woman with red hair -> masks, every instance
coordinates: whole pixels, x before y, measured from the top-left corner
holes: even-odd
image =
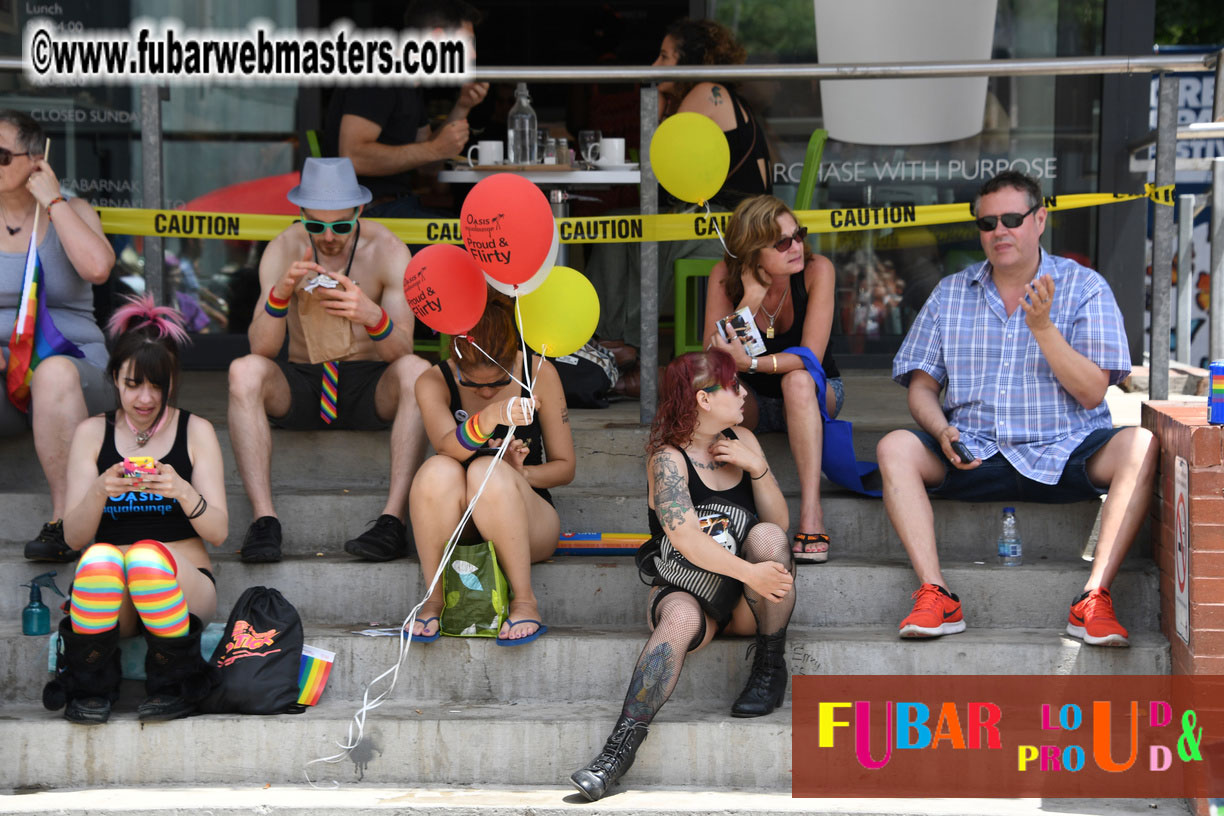
[[[745,393],[737,378],[735,361],[728,353],[717,351],[685,354],[671,362],[662,376],[659,405],[648,444],[648,517],[653,538],[639,554],[639,568],[653,580],[647,615],[653,631],[633,671],[622,713],[600,754],[570,779],[588,800],[598,800],[629,768],[651,722],[676,685],[686,654],[705,646],[718,632],[755,636],[755,655],[748,683],[730,710],[734,717],[756,717],[771,713],[784,699],[788,677],[784,656],[786,631],[794,606],[793,561],[787,537],[788,515],[786,502],[754,434],[742,427]]]

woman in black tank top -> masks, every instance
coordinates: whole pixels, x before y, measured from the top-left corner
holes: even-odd
[[[560,520],[548,497],[548,488],[570,483],[575,473],[575,458],[562,386],[553,365],[531,354],[525,360],[518,348],[510,301],[490,290],[488,307],[468,336],[455,338],[452,358],[428,370],[417,379],[416,394],[426,432],[436,453],[421,466],[413,480],[409,498],[409,511],[422,570],[427,582],[437,572],[445,546],[494,461],[491,456],[514,425],[514,435],[502,462],[495,467],[460,537],[461,543],[490,539],[514,594],[508,619],[498,636],[499,645],[525,645],[546,632],[530,580],[531,564],[549,558],[558,545]],[[437,639],[443,601],[440,581],[412,625],[412,638],[426,643]],[[523,384],[533,383],[534,398],[524,397]]]
[[[836,274],[830,260],[810,252],[805,243],[806,229],[801,229],[789,208],[774,196],[757,196],[738,205],[726,229],[728,255],[712,271],[708,281],[704,329],[707,346],[729,350],[751,393],[746,408],[747,425],[760,432],[785,431],[798,472],[801,493],[800,514],[792,546],[797,561],[819,563],[828,559],[829,542],[820,501],[823,425],[813,381],[799,355],[782,353],[787,348],[803,346],[822,364],[827,380],[825,403],[829,417],[836,418],[845,392],[829,347],[835,300]],[[765,353],[751,358],[739,342],[729,344],[721,323],[729,314],[746,308],[753,314],[765,346]]]
[[[82,552],[74,575],[69,614],[59,625],[65,648],[49,700],[66,706],[65,717],[76,722],[105,722],[118,682],[118,639],[143,632],[149,648],[146,664],[148,699],[137,709],[142,720],[160,720],[188,716],[211,688],[211,676],[200,654],[200,635],[217,610],[217,596],[205,540],[219,547],[227,536],[228,520],[220,445],[209,421],[173,407],[179,372],[178,344],[188,339],[177,313],[146,298],[133,298],[113,314],[109,327],[114,342],[106,372],[115,383],[121,407],[115,413],[86,419],[75,430],[68,467],[68,511],[63,522],[67,545]],[[83,664],[78,655],[90,655]]]
[[[662,376],[659,405],[648,445],[648,498],[652,527],[666,536],[661,553],[674,546],[677,585],[665,583],[653,589],[649,608],[653,631],[634,668],[621,714],[600,755],[570,778],[587,799],[597,800],[628,770],[654,716],[674,689],[687,652],[703,647],[720,629],[736,635],[755,635],[755,656],[747,685],[730,710],[735,717],[768,715],[783,702],[788,678],[784,655],[786,631],[795,602],[792,559],[786,534],[788,515],[786,502],[755,436],[742,426],[745,395],[736,376],[734,359],[722,351],[685,354],[670,363]],[[707,579],[714,577],[741,586],[726,620],[718,621],[710,604],[726,594]],[[740,541],[730,540],[723,533],[740,507],[760,517]]]

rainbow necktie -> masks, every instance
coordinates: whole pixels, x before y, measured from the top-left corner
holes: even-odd
[[[323,362],[322,388],[320,402],[320,416],[326,424],[330,424],[336,419],[337,413],[338,391],[338,379],[339,375],[338,364],[334,361]]]

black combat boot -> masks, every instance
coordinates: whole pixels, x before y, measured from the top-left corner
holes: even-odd
[[[772,635],[756,635],[755,642],[751,648],[755,648],[752,670],[745,688],[732,707],[731,714],[736,717],[756,717],[770,714],[783,703],[788,679],[788,673],[784,655],[785,650],[786,628]]]
[[[148,649],[145,662],[147,699],[138,707],[138,717],[143,721],[170,720],[188,716],[196,711],[197,705],[212,691],[216,671],[201,657],[200,641],[205,625],[196,615],[190,615],[189,635],[183,637],[166,638],[153,635],[146,630],[144,634]]]
[[[43,689],[43,704],[49,710],[54,711],[64,707],[66,720],[82,724],[101,724],[108,721],[112,704],[118,699],[121,674],[118,627],[96,634],[80,634],[73,631],[70,616],[66,616],[60,621],[55,676]]]
[[[608,738],[600,754],[585,767],[571,775],[571,782],[591,802],[604,796],[610,787],[626,773],[633,764],[637,750],[648,734],[648,725],[622,716],[617,722],[612,733]]]

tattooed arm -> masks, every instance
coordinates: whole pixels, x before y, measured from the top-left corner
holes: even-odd
[[[702,531],[690,495],[686,466],[681,453],[673,447],[665,447],[651,456],[649,464],[649,499],[663,528],[672,544],[694,565],[745,582],[750,582],[751,564],[727,551],[723,546]]]

